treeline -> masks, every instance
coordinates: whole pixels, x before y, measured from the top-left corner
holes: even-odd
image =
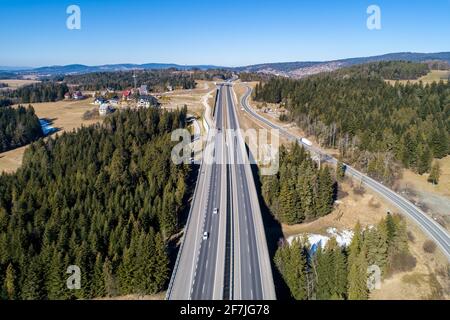
[[[212,69],[210,70],[203,70],[205,71],[199,70],[193,72],[193,75],[194,79],[198,80],[213,81],[218,79],[222,80],[226,80],[232,78],[233,74],[234,73],[228,70],[220,69],[216,70]]]
[[[81,90],[88,90],[93,91],[104,90],[109,88],[115,90],[123,90],[134,87],[133,71],[123,71],[121,72],[100,72],[76,75],[68,75],[64,77],[64,82],[77,85],[79,86]],[[156,92],[168,90],[169,85],[173,88],[192,89],[196,86],[194,77],[190,74],[185,72],[177,72],[169,70],[154,70],[150,71],[136,71],[137,81],[138,86],[143,85],[147,85],[149,90]]]
[[[166,247],[169,237],[180,230],[179,219],[187,189],[186,179],[190,169],[186,166],[175,166],[171,160],[171,149],[174,144],[170,138],[170,131],[185,126],[186,110],[169,113],[151,109],[137,111],[123,111],[105,119],[104,123],[82,128],[72,133],[65,133],[58,137],[32,144],[25,153],[22,166],[16,174],[0,176],[0,294],[3,299],[88,299],[99,297],[134,294],[153,294],[163,289],[169,277],[169,259]],[[81,268],[81,290],[69,290],[66,286],[66,281],[70,275],[65,272],[71,264]]]
[[[40,138],[44,135],[38,118],[32,106],[27,107],[19,106],[17,108],[7,107],[0,107],[0,152],[4,152],[30,143]]]
[[[63,100],[65,93],[69,92],[69,89],[66,84],[48,81],[42,82],[24,86],[19,88],[15,90],[4,90],[0,92],[0,98],[8,98],[14,100],[15,103],[22,103],[26,104],[29,103],[52,102]]]
[[[431,171],[432,158],[442,158],[450,153],[450,83],[434,83],[430,85],[414,84],[397,84],[393,86],[386,83],[380,78],[372,78],[364,76],[348,77],[336,77],[334,73],[302,80],[294,80],[278,78],[272,79],[263,85],[258,85],[255,91],[255,100],[281,104],[290,111],[290,119],[296,121],[306,134],[315,136],[321,146],[338,148],[344,161],[351,163],[376,178],[387,183],[393,182],[398,172],[398,163],[421,174]]]
[[[267,81],[272,78],[276,76],[273,75],[264,73],[244,72],[240,72],[239,75],[240,80],[244,82],[259,81]]]
[[[429,67],[432,70],[450,70],[450,63],[446,61],[435,60],[431,60],[425,62]]]
[[[399,215],[389,215],[376,226],[362,230],[359,223],[355,226],[352,242],[348,247],[340,247],[333,237],[327,244],[323,250],[320,246],[316,252],[311,251],[310,245],[306,239],[295,239],[291,245],[284,243],[277,251],[274,259],[276,264],[291,292],[292,297],[297,300],[363,300],[368,299],[369,295],[368,281],[369,271],[380,270],[382,278],[397,271],[404,271],[409,270],[415,266],[415,258],[410,255],[408,245],[408,238],[405,221]]]
[[[417,79],[428,74],[430,70],[429,64],[423,63],[417,63],[405,61],[385,61],[383,62],[378,62],[363,64],[337,70],[334,74],[338,77],[365,77],[380,78],[387,80],[412,80]]]
[[[12,73],[4,71],[0,71],[0,79],[5,79],[3,80],[10,79],[15,79],[18,77],[13,73]]]
[[[297,144],[293,144],[290,152],[283,145],[280,149],[280,169],[278,175],[266,176],[262,177],[262,193],[265,201],[271,211],[280,222],[290,225],[312,220],[329,214],[332,210],[337,186],[328,167],[324,166],[319,169],[317,165],[310,157],[308,152]]]

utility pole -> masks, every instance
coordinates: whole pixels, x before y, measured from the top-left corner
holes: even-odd
[[[137,76],[135,70],[133,74],[134,84],[134,88],[136,91],[137,87]]]

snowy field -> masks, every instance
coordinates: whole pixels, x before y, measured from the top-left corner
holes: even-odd
[[[331,238],[335,238],[337,242],[341,247],[345,247],[349,246],[353,237],[353,231],[349,230],[338,231],[336,228],[328,228],[326,231],[326,235],[314,234],[302,234],[290,237],[287,240],[290,245],[294,239],[299,238],[303,236],[306,236],[311,247],[318,246],[320,245],[323,249]]]

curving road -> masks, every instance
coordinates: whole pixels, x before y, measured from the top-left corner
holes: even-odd
[[[399,209],[403,213],[417,223],[426,234],[437,243],[450,262],[450,237],[448,232],[440,225],[432,219],[425,213],[406,199],[392,190],[348,165],[346,165],[346,175],[355,178],[363,184],[377,193]],[[320,155],[322,160],[337,166],[338,161],[337,159],[324,153],[318,148],[304,144],[301,140],[301,138],[290,133],[281,127],[255,112],[249,105],[248,101],[252,91],[252,89],[247,85],[247,92],[241,99],[241,103],[245,111],[253,117],[271,128],[279,130],[279,132],[290,140],[295,141],[304,146],[308,150]]]

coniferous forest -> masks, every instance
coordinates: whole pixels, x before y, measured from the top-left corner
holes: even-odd
[[[167,91],[170,86],[173,89],[181,88],[182,89],[194,89],[196,86],[196,80],[212,80],[216,78],[224,79],[231,78],[232,73],[226,70],[190,71],[183,72],[171,69],[165,70],[151,70],[129,71],[105,72],[98,72],[75,75],[67,75],[63,77],[58,77],[54,80],[60,80],[70,84],[79,85],[81,90],[92,90],[94,91],[110,89],[117,90],[123,90],[134,87],[134,80],[133,75],[136,75],[136,80],[138,85],[147,85],[150,91],[155,92]]]
[[[4,152],[27,144],[43,137],[43,132],[38,118],[32,106],[27,107],[19,106],[17,108],[7,107],[0,107],[0,152]]]
[[[436,83],[425,85],[421,83],[396,84],[392,85],[385,82],[382,76],[391,76],[401,79],[409,75],[419,76],[424,70],[421,64],[416,67],[410,63],[396,64],[388,63],[381,65],[360,66],[323,74],[300,80],[293,80],[281,78],[274,78],[262,85],[258,85],[255,91],[255,100],[273,103],[280,103],[290,111],[290,118],[298,123],[307,135],[314,135],[322,146],[338,148],[344,161],[352,164],[376,178],[389,184],[393,182],[399,173],[398,167],[410,168],[420,174],[430,172],[433,158],[442,158],[450,153],[450,83]]]
[[[33,143],[25,153],[22,167],[14,174],[4,174],[0,176],[0,296],[4,299],[59,299],[88,298],[133,294],[153,294],[163,289],[169,277],[169,259],[166,247],[169,238],[180,229],[179,219],[187,189],[186,182],[190,167],[174,165],[171,160],[171,150],[174,143],[170,141],[170,131],[185,125],[186,109],[170,113],[149,109],[135,112],[123,111],[105,119],[104,123],[82,128],[76,131]],[[81,268],[81,290],[70,291],[66,287],[67,267],[75,264]]]
[[[155,92],[162,91],[166,91],[168,86],[172,86],[174,88],[191,89],[195,88],[195,80],[189,73],[175,73],[168,70],[161,70],[159,71],[153,70],[151,71],[140,71],[136,72],[130,71],[108,72],[99,72],[75,75],[68,75],[63,78],[64,82],[79,85],[81,90],[91,90],[96,91],[101,90],[105,90],[109,88],[115,90],[123,90],[134,87],[134,80],[133,75],[137,76],[136,80],[139,85],[147,85],[150,90]]]
[[[369,298],[368,279],[368,268],[376,265],[381,273],[381,279],[398,271],[407,271],[414,267],[416,263],[415,258],[410,255],[408,245],[408,237],[405,222],[400,215],[389,215],[375,227],[362,229],[359,223],[355,227],[352,242],[348,247],[340,247],[334,238],[330,239],[323,249],[320,245],[316,252],[312,253],[310,245],[306,239],[295,239],[291,244],[283,243],[276,252],[275,263],[290,290],[292,297],[297,300],[364,300]]]
[[[5,90],[0,93],[0,97],[3,96],[3,99],[8,98],[12,100],[16,103],[23,103],[25,104],[30,103],[53,102],[63,100],[65,93],[69,92],[69,89],[65,83],[60,83],[48,81],[37,83],[20,87],[15,90]]]
[[[274,215],[280,222],[291,225],[313,220],[331,213],[336,193],[337,185],[332,176],[330,169],[326,165],[319,169],[317,165],[310,157],[308,152],[297,144],[293,144],[290,151],[283,146],[280,149],[280,169],[277,175],[262,177],[262,192],[264,200]]]

